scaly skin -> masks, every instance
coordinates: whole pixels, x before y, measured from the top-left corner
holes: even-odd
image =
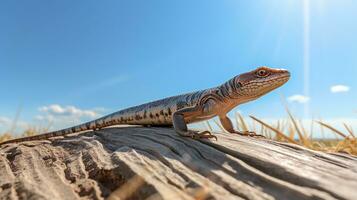
[[[244,133],[234,130],[232,123],[226,115],[229,111],[240,104],[254,100],[279,87],[288,81],[290,77],[290,73],[286,70],[269,68],[264,66],[250,72],[244,73],[233,78],[220,86],[191,93],[175,96],[133,107],[116,112],[95,120],[73,127],[61,130],[33,136],[6,141],[0,144],[15,143],[27,141],[47,139],[53,137],[62,136],[83,131],[92,130],[97,130],[108,126],[124,124],[133,125],[156,126],[173,126],[175,130],[179,135],[196,139],[201,138],[211,138],[215,137],[209,131],[198,132],[192,131],[187,129],[187,124],[206,120],[218,116],[222,125],[228,132],[243,135],[249,135],[249,133]]]

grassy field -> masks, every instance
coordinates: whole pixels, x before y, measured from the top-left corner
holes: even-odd
[[[335,152],[346,153],[354,155],[357,155],[357,140],[352,128],[345,124],[343,124],[345,128],[344,132],[337,129],[321,121],[311,121],[311,124],[315,123],[320,126],[322,132],[327,129],[339,136],[343,139],[336,139],[322,138],[316,139],[312,128],[307,132],[308,128],[304,127],[300,120],[296,119],[287,108],[286,110],[289,117],[286,119],[277,121],[275,124],[269,124],[261,120],[254,116],[250,116],[254,123],[247,123],[247,121],[241,114],[237,113],[235,119],[236,127],[241,131],[253,131],[266,137],[273,140],[292,143],[304,146],[310,149],[327,152]],[[44,133],[48,131],[46,128],[42,128],[30,127],[24,131],[20,136],[23,137]],[[8,140],[14,137],[10,132],[0,134],[0,142]],[[218,121],[212,121],[223,133],[225,131]],[[210,122],[206,122],[207,128],[212,131],[213,129]]]

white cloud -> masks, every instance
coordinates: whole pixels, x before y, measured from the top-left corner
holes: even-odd
[[[330,91],[333,93],[348,92],[350,89],[350,87],[345,85],[333,85],[332,87],[331,85]]]
[[[6,126],[10,124],[11,122],[11,120],[9,118],[0,116],[0,125],[2,126]]]
[[[60,105],[56,104],[51,104],[53,105],[43,106],[38,108],[40,114],[35,116],[34,118],[38,123],[42,124],[47,127],[51,125],[51,130],[55,130],[65,128],[72,126],[77,125],[86,121],[92,120],[98,118],[103,111],[105,109],[103,108],[85,109],[81,109],[71,105],[65,106]]]
[[[44,106],[38,108],[39,113],[32,118],[34,119],[30,120],[24,121],[20,119],[14,124],[13,120],[6,116],[0,116],[0,134],[11,130],[12,133],[17,134],[23,133],[23,131],[31,127],[42,128],[49,128],[52,130],[56,130],[69,127],[80,124],[84,122],[92,120],[98,118],[103,113],[108,111],[104,108],[99,107],[91,109],[81,109],[71,105],[65,106],[60,105],[56,104]]]
[[[311,99],[307,96],[302,95],[298,94],[294,94],[296,95],[293,95],[289,97],[288,96],[288,101],[293,102],[302,103],[306,103]]]
[[[68,116],[87,117],[94,118],[98,116],[98,114],[96,111],[92,110],[82,110],[73,106],[61,106],[57,104],[53,104],[48,106],[43,106],[39,108],[40,113],[41,112],[55,116]],[[37,116],[38,119],[41,116]]]

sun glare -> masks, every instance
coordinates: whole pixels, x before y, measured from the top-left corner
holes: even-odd
[[[304,83],[303,89],[304,87],[304,96],[309,97],[309,90],[310,62],[310,4],[309,0],[303,0],[303,64],[304,78],[303,85]],[[307,118],[309,117],[310,110],[309,106],[309,102],[304,103],[304,117]]]

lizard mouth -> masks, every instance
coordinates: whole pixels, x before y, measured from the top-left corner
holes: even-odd
[[[283,84],[287,82],[290,78],[290,74],[285,74],[287,75],[284,75],[273,78],[261,81],[256,81],[249,83],[253,85],[257,84],[262,86],[262,87],[271,85],[272,86],[276,84]]]
[[[290,74],[282,76],[281,76],[271,80],[275,81],[273,82],[283,82],[283,83],[287,82],[290,78]]]
[[[247,86],[247,89],[244,91],[245,95],[249,96],[254,99],[259,97],[281,86],[287,82],[290,78],[290,73],[287,72],[287,73],[282,74],[273,78],[267,79],[266,80],[254,81],[250,82]]]

